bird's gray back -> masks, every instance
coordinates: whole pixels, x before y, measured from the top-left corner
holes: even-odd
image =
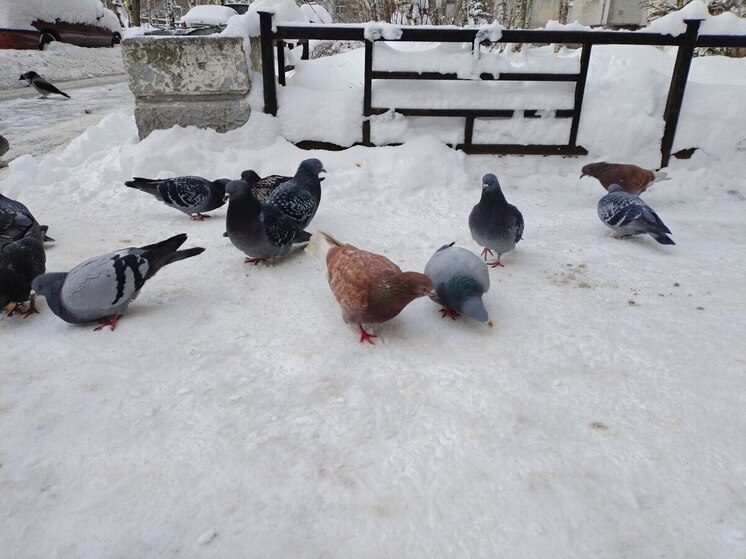
[[[488,269],[478,256],[465,248],[454,246],[450,246],[437,251],[428,262],[423,273],[432,279],[434,285],[445,284],[456,275],[474,279],[485,293],[490,288],[490,281]]]

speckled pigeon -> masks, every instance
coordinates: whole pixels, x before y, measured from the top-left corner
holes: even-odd
[[[382,323],[395,317],[415,298],[434,294],[432,282],[428,276],[417,272],[402,272],[400,268],[386,257],[359,249],[349,244],[343,244],[322,232],[315,232],[305,250],[320,260],[326,267],[329,285],[343,312],[343,320],[348,323],[359,325],[360,342],[373,343],[372,339],[378,336],[365,331],[362,323]]]
[[[450,317],[454,319],[460,314],[464,314],[478,321],[493,326],[482,300],[482,295],[489,290],[490,284],[489,272],[478,256],[466,249],[456,246],[452,243],[439,248],[428,262],[423,272],[432,280],[436,295],[430,297],[433,301],[443,306],[441,310],[442,317]]]
[[[9,316],[19,311],[21,303],[29,300],[29,308],[21,313],[27,317],[36,312],[34,297],[30,293],[33,279],[45,272],[45,263],[46,259],[42,242],[32,235],[10,242],[0,248],[0,310],[6,309]]]
[[[202,214],[220,207],[225,203],[226,198],[224,188],[230,179],[219,179],[212,181],[196,176],[183,176],[164,179],[151,179],[136,177],[131,181],[124,182],[126,186],[137,189],[152,195],[167,205],[191,216],[193,221],[200,221],[211,216]]]
[[[293,178],[279,186],[270,194],[265,203],[275,207],[295,221],[301,229],[305,229],[313,218],[318,208],[321,198],[320,173],[325,171],[321,162],[317,159],[307,159],[302,162]]]
[[[310,233],[302,230],[294,220],[284,214],[278,209],[266,203],[262,204],[256,199],[251,188],[242,180],[228,182],[226,189],[229,199],[226,220],[226,234],[233,244],[248,256],[244,262],[257,264],[262,261],[287,254],[290,250],[293,244],[308,242]]]
[[[486,262],[487,254],[493,255],[493,250],[497,252],[497,258],[491,267],[504,266],[500,261],[500,255],[513,250],[517,242],[521,240],[524,229],[524,221],[522,215],[518,209],[507,202],[497,178],[494,174],[487,174],[483,176],[482,194],[479,203],[474,206],[469,217],[469,225],[472,238],[485,249],[481,253]]]
[[[262,178],[254,170],[246,170],[241,173],[241,179],[251,187],[252,192],[259,202],[263,203],[276,188],[289,180],[293,177],[278,175],[270,175]]]
[[[671,232],[654,211],[639,197],[625,192],[619,185],[613,184],[609,188],[609,193],[601,198],[598,203],[597,210],[598,216],[607,226],[613,230],[616,238],[640,234],[649,234],[659,243],[669,245],[675,245],[674,241],[668,236]]]
[[[15,200],[6,197],[0,194],[0,246],[6,243],[21,239],[27,236],[32,236],[42,241],[53,241],[54,239],[46,236],[47,226],[39,225],[34,217],[25,205]]]
[[[582,173],[579,177],[589,176],[594,177],[599,180],[602,186],[608,191],[610,184],[617,184],[621,186],[624,191],[634,195],[639,195],[654,183],[665,180],[669,180],[665,172],[655,171],[648,170],[632,164],[622,164],[602,162],[598,162],[585,165],[582,169]]]
[[[38,295],[43,295],[53,313],[68,323],[101,322],[96,331],[109,325],[113,331],[118,321],[128,306],[138,295],[145,282],[151,278],[164,266],[202,253],[205,248],[198,247],[182,250],[177,250],[187,239],[187,234],[180,234],[161,242],[137,248],[133,247],[94,257],[76,266],[67,273],[47,273],[33,279],[32,288]]]

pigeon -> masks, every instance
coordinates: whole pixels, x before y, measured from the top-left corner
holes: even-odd
[[[30,235],[41,241],[55,241],[46,235],[48,227],[45,225],[39,225],[35,218],[24,204],[0,194],[0,247],[6,243],[18,240]]]
[[[621,186],[623,190],[631,194],[638,196],[654,183],[665,180],[670,180],[665,172],[655,171],[648,170],[631,164],[623,164],[600,162],[585,165],[582,169],[581,178],[585,176],[592,176],[599,180],[603,187],[608,191],[610,184],[617,184]]]
[[[187,239],[187,234],[179,234],[161,242],[137,248],[133,247],[94,257],[76,266],[67,273],[46,273],[35,278],[32,283],[32,288],[37,295],[43,295],[53,313],[68,323],[83,323],[99,321],[100,325],[94,330],[99,330],[107,326],[114,330],[118,321],[128,306],[137,296],[144,283],[152,277],[164,266],[202,253],[206,249],[199,247],[177,250]]]
[[[22,303],[29,300],[29,307],[21,313],[26,317],[38,312],[35,307],[35,297],[30,293],[33,279],[45,272],[45,266],[46,258],[42,242],[36,237],[30,235],[8,243],[0,248],[0,309],[6,309],[9,316],[19,311]]]
[[[625,192],[620,185],[613,184],[608,188],[608,193],[599,200],[597,210],[598,216],[607,226],[613,230],[616,238],[646,233],[653,237],[659,244],[675,245],[674,241],[668,236],[671,232],[654,211],[640,197]]]
[[[201,213],[216,209],[222,206],[226,201],[225,186],[231,179],[219,179],[212,181],[196,176],[182,176],[164,179],[151,179],[135,177],[130,181],[125,182],[126,186],[151,194],[168,206],[190,215],[193,221],[201,221],[211,216]]]
[[[0,157],[1,157],[6,154],[9,150],[10,149],[10,145],[8,141],[4,136],[0,135]]]
[[[466,249],[456,246],[452,243],[443,246],[435,252],[426,265],[424,272],[432,281],[436,295],[430,297],[433,301],[443,306],[441,313],[443,318],[450,317],[455,320],[460,314],[464,314],[480,322],[493,326],[482,300],[482,295],[490,288],[490,280],[488,271],[478,256]]]
[[[279,186],[293,178],[280,175],[272,175],[262,178],[253,170],[246,170],[241,173],[241,179],[251,187],[254,195],[262,204],[272,192]]]
[[[297,223],[301,229],[305,229],[313,218],[318,208],[321,197],[320,178],[319,173],[325,171],[321,162],[317,159],[308,159],[301,162],[294,177],[276,188],[265,201],[266,204],[274,206]]]
[[[349,244],[343,244],[325,233],[318,231],[312,235],[311,239],[305,250],[316,257],[326,266],[329,285],[343,312],[343,320],[347,323],[359,325],[360,343],[367,342],[373,345],[373,338],[378,336],[368,333],[363,327],[363,323],[379,323],[387,321],[395,317],[413,300],[426,295],[435,296],[431,279],[426,275],[416,272],[402,272],[400,268],[386,257],[359,249]]]
[[[469,217],[469,225],[472,237],[475,241],[484,247],[481,254],[486,261],[488,252],[491,256],[493,250],[497,252],[497,259],[491,267],[504,266],[500,261],[501,255],[514,249],[516,243],[522,239],[524,228],[524,220],[519,210],[507,202],[499,184],[497,177],[493,174],[487,174],[483,176],[482,194],[479,203],[474,206]]]
[[[236,248],[248,255],[244,262],[254,264],[287,254],[294,244],[306,242],[310,239],[310,234],[300,228],[296,222],[273,206],[261,203],[256,199],[250,186],[242,180],[235,180],[228,183],[226,190],[229,200],[226,219],[226,235]]]
[[[49,94],[58,94],[70,99],[70,96],[57,88],[35,72],[34,71],[30,71],[23,74],[19,77],[19,80],[26,80],[30,86],[33,86],[41,96],[40,99],[46,99]]]

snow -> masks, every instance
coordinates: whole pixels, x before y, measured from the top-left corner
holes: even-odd
[[[308,19],[302,10],[295,4],[294,0],[254,0],[246,13],[235,17],[230,20],[227,27],[222,34],[233,36],[245,36],[258,37],[260,34],[260,25],[259,12],[268,12],[273,14],[273,30],[276,30],[277,22],[299,22],[308,23]]]
[[[699,31],[699,35],[746,35],[746,18],[741,18],[731,12],[725,12],[716,16],[710,15],[707,6],[703,0],[693,0],[680,9],[653,21],[641,31],[666,34],[677,36],[685,32],[686,28],[685,19],[698,19],[702,20]]]
[[[0,29],[22,29],[35,30],[31,23],[36,20],[53,21],[57,19],[74,23],[82,23],[107,27],[117,32],[120,27],[117,22],[116,27],[111,27],[112,23],[110,18],[105,18],[103,24],[101,20],[104,16],[105,10],[99,0],[0,0]]]
[[[44,51],[4,49],[0,51],[0,89],[24,87],[27,83],[17,78],[30,69],[44,76],[53,83],[64,80],[68,81],[91,77],[116,75],[124,73],[120,47],[104,48],[90,48],[80,47],[55,41],[49,44]]]
[[[746,333],[743,257],[746,160],[732,142],[746,131],[743,59],[695,58],[679,126],[695,121],[700,131],[679,131],[684,143],[704,138],[691,160],[673,160],[666,180],[643,195],[671,229],[677,246],[663,247],[649,238],[615,241],[595,214],[603,189],[591,178],[577,179],[584,163],[605,159],[654,167],[659,156],[662,106],[674,55],[648,47],[594,46],[581,136],[592,152],[587,158],[469,156],[448,148],[434,135],[415,135],[399,147],[357,148],[339,152],[302,151],[283,138],[286,128],[304,132],[304,124],[285,117],[282,97],[277,119],[255,110],[246,126],[227,133],[174,127],[139,140],[131,114],[108,115],[59,153],[14,159],[0,191],[25,203],[58,241],[47,249],[47,270],[64,271],[91,256],[188,232],[187,246],[205,246],[205,254],[167,267],[148,283],[112,334],[63,323],[40,301],[41,315],[0,319],[3,353],[0,392],[0,547],[13,557],[545,557],[741,557],[746,549],[744,490],[743,340]],[[375,346],[358,345],[355,327],[344,324],[319,263],[301,251],[272,266],[245,266],[242,255],[223,237],[225,206],[201,224],[121,184],[133,176],[237,177],[243,169],[289,174],[307,157],[320,157],[327,171],[320,210],[310,227],[387,256],[406,269],[421,271],[436,248],[452,241],[478,253],[467,227],[467,215],[480,196],[481,175],[493,171],[526,219],[525,238],[492,275],[486,305],[497,325],[493,332],[475,322],[441,320],[435,303],[418,299],[391,322],[369,328],[378,335]],[[316,91],[317,97],[298,97],[292,110],[330,129],[359,115],[328,109],[357,83],[358,50],[298,67],[298,88],[280,88],[280,95]],[[719,90],[720,116],[695,103]],[[251,93],[255,107],[262,97],[259,86]],[[714,132],[725,138],[716,151]]]
[[[555,20],[550,20],[545,24],[544,29],[548,31],[591,31],[594,29],[590,26],[584,25],[576,21],[575,22],[563,24]]]
[[[376,41],[380,39],[392,40],[394,41],[399,39],[402,35],[402,31],[401,26],[383,22],[369,22],[364,25],[364,36],[367,41]]]
[[[332,17],[326,9],[322,5],[315,3],[302,3],[300,8],[308,22],[320,24],[332,24]]]
[[[497,42],[501,39],[504,27],[497,22],[493,22],[492,24],[480,26],[475,39],[478,42],[486,41]]]
[[[226,25],[232,17],[237,16],[237,12],[230,7],[214,5],[201,5],[192,7],[181,19],[180,22],[184,23],[191,27],[203,25]]]

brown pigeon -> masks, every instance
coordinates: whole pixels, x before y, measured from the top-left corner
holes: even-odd
[[[365,331],[362,323],[380,323],[396,317],[413,299],[427,295],[434,296],[433,284],[428,276],[415,272],[402,272],[400,268],[386,257],[359,249],[349,244],[341,243],[319,230],[311,238],[305,250],[326,264],[328,281],[334,295],[342,309],[344,322],[359,325],[360,341],[373,344],[372,338],[377,337]]]
[[[632,164],[621,164],[613,163],[599,162],[586,165],[582,168],[582,173],[580,177],[589,176],[595,177],[607,191],[611,184],[619,184],[623,190],[631,194],[639,196],[642,193],[653,183],[664,180],[668,180],[667,174],[663,172],[648,170]]]

